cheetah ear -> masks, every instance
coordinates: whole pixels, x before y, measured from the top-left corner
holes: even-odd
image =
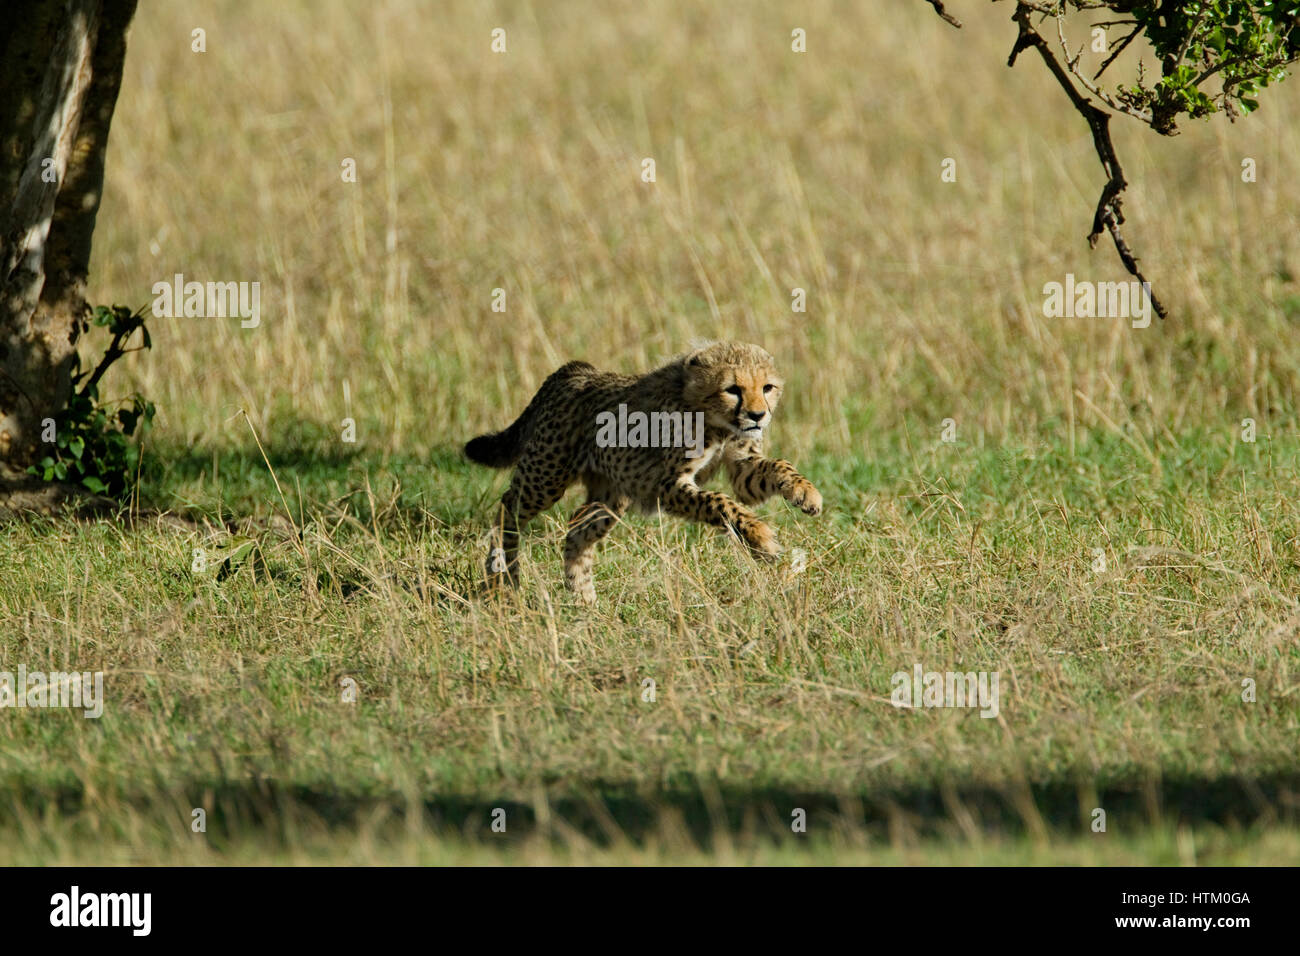
[[[688,355],[685,361],[685,365],[692,367],[700,367],[704,365],[704,354],[717,344],[707,339],[697,338],[691,341],[689,345],[692,350]]]

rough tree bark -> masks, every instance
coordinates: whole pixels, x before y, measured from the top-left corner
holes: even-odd
[[[89,311],[85,296],[92,237],[101,198],[108,135],[122,76],[126,33],[138,0],[6,0],[0,19],[0,508],[58,504],[69,490],[33,482],[24,470],[42,457],[42,422],[57,415],[69,399],[76,343]]]

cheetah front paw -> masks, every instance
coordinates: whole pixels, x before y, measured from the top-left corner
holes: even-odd
[[[801,478],[793,484],[787,497],[792,504],[802,509],[806,514],[815,516],[821,512],[823,507],[823,500],[821,494],[812,483],[805,479]]]

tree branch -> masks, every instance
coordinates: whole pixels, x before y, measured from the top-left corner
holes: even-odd
[[[1124,238],[1120,227],[1124,221],[1121,196],[1127,185],[1109,133],[1109,114],[1095,106],[1075,88],[1067,71],[1054,56],[1049,44],[1030,22],[1030,16],[1036,9],[1031,3],[1019,2],[1012,18],[1019,28],[1017,39],[1008,60],[1008,66],[1013,66],[1020,53],[1031,47],[1037,50],[1046,65],[1068,96],[1075,108],[1088,122],[1098,157],[1108,178],[1098,202],[1088,240],[1090,247],[1094,248],[1103,230],[1109,232],[1121,260],[1129,273],[1142,282],[1157,315],[1163,320],[1168,312],[1151,291],[1149,283],[1139,269],[1137,260]]]
[[[940,0],[926,0],[934,9],[938,16],[956,28],[962,28],[961,22],[946,12],[944,3]]]

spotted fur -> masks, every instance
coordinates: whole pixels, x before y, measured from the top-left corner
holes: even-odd
[[[500,503],[487,568],[489,584],[516,583],[519,530],[531,519],[557,502],[575,481],[586,485],[587,501],[570,519],[564,550],[565,582],[585,604],[596,601],[592,575],[594,546],[633,505],[649,512],[657,509],[733,533],[759,558],[774,559],[781,553],[773,530],[748,508],[779,494],[811,516],[822,511],[822,494],[787,461],[763,457],[762,442],[783,388],[770,354],[755,345],[715,343],[640,377],[601,371],[586,362],[570,362],[549,376],[520,417],[503,432],[476,437],[464,447],[469,459],[494,467],[516,467]],[[704,413],[703,448],[601,447],[596,442],[598,414],[615,410],[623,402],[629,410]],[[735,498],[701,487],[721,469],[726,470]]]

